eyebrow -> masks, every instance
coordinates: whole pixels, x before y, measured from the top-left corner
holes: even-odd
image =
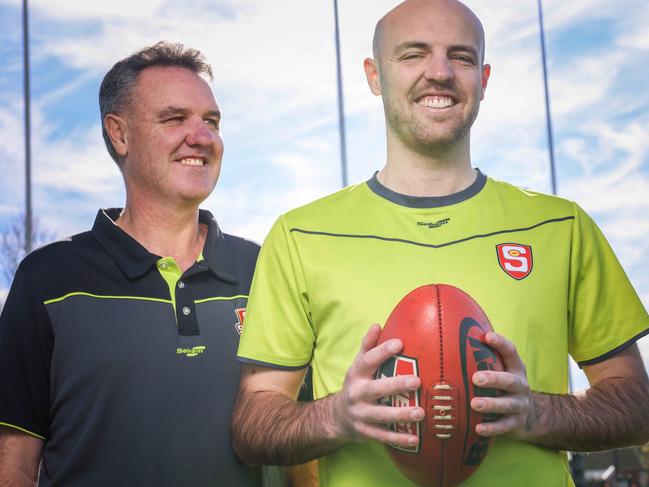
[[[405,41],[397,45],[393,52],[397,54],[409,49],[413,49],[430,50],[430,46],[428,43],[421,41]],[[469,45],[457,44],[459,45],[452,45],[447,48],[448,52],[466,52],[474,56],[477,61],[479,58],[478,51],[473,47]]]
[[[162,118],[178,114],[186,114],[190,111],[188,109],[179,107],[172,106],[168,106],[162,110],[158,113],[158,117]],[[218,110],[211,110],[207,112],[206,111],[205,116],[214,117],[220,119],[221,117],[221,112]]]
[[[177,114],[183,114],[187,112],[187,110],[179,107],[172,106],[168,106],[157,113],[159,117],[164,117]]]
[[[394,52],[396,54],[408,49],[418,49],[427,50],[431,47],[427,43],[419,41],[406,41],[401,43],[395,47]]]

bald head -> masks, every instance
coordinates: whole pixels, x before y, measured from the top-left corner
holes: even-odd
[[[457,21],[468,25],[479,47],[480,57],[480,63],[484,62],[485,42],[484,29],[478,17],[465,5],[457,0],[406,0],[383,16],[376,25],[373,40],[373,57],[379,62],[387,53],[392,32],[405,26],[406,30],[409,23],[426,21],[428,19],[433,20],[437,17],[441,18],[452,17]],[[431,28],[435,28],[435,24],[431,24]]]

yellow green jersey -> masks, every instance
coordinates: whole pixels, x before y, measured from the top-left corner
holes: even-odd
[[[568,392],[568,354],[582,365],[603,360],[649,332],[649,316],[600,230],[582,208],[567,200],[522,189],[477,173],[477,180],[466,190],[446,197],[412,197],[395,193],[380,184],[376,176],[364,183],[350,187],[279,217],[263,245],[254,278],[238,355],[240,361],[278,368],[299,368],[312,364],[315,399],[341,390],[345,374],[358,351],[364,334],[372,323],[384,324],[395,305],[411,290],[429,283],[446,283],[464,290],[482,307],[496,331],[513,341],[526,365],[530,387],[539,392],[564,393]],[[479,470],[463,486],[545,487],[572,486],[565,453],[498,437]],[[382,444],[371,441],[343,446],[319,461],[321,486],[344,487],[413,486],[393,465]]]

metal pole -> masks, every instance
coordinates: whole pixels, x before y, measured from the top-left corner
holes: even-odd
[[[552,194],[557,195],[557,189],[556,172],[555,165],[554,152],[553,131],[551,118],[550,101],[547,70],[546,55],[544,27],[543,19],[542,0],[537,0],[538,8],[538,13],[540,32],[540,41],[542,56],[543,78],[544,82],[545,102],[547,128],[548,148],[550,162],[551,184]],[[570,372],[570,362],[568,365],[568,374],[569,390],[571,393],[573,389],[572,376]]]
[[[557,195],[557,184],[554,153],[553,131],[551,117],[549,88],[548,81],[545,39],[542,4],[542,0],[537,0],[540,35],[540,40],[542,56],[543,78],[544,82],[545,102],[547,130],[548,146],[550,164],[551,182],[552,194]],[[577,487],[582,487],[583,483],[583,462],[580,454],[575,452],[572,456],[570,467],[575,482]],[[569,391],[573,392],[573,386],[572,375],[570,371],[570,363],[568,363],[568,379]]]
[[[552,126],[550,106],[550,97],[549,93],[547,69],[545,39],[543,19],[542,0],[537,0],[538,6],[538,13],[540,29],[540,40],[542,55],[543,76],[544,82],[547,131],[550,165],[552,194],[557,195],[557,186],[555,165],[554,152],[553,131]]]
[[[31,184],[31,151],[30,108],[30,85],[29,40],[28,17],[28,4],[27,0],[23,0],[22,4],[23,8],[23,41],[24,75],[24,111],[25,153],[25,237],[24,248],[26,253],[30,252],[32,248],[32,207]]]
[[[334,0],[335,34],[336,55],[337,73],[338,106],[339,124],[340,149],[341,157],[342,186],[345,187],[348,185],[346,148],[345,127],[345,122],[343,98],[342,73],[340,52],[339,25],[337,0]]]

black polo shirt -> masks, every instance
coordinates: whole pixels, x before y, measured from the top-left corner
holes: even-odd
[[[235,358],[251,280],[258,253],[257,244],[221,232],[211,213],[201,210],[199,220],[209,228],[201,258],[182,275],[172,259],[151,254],[114,223],[120,209],[99,211],[92,230],[37,250],[24,259],[17,272],[0,319],[0,424],[27,432],[44,440],[40,486],[253,486],[260,485],[261,471],[244,466],[232,453],[230,437],[230,418],[239,379],[239,367]]]

